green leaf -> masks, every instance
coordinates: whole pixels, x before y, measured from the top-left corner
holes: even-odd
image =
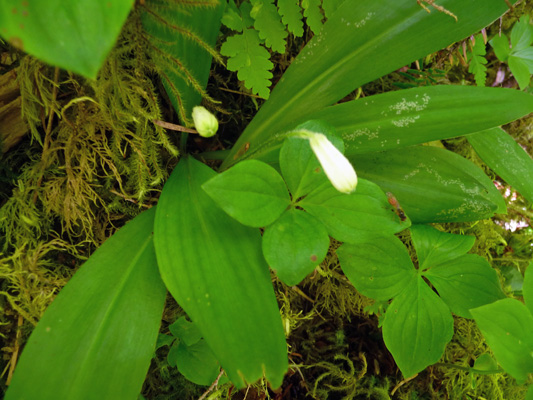
[[[303,35],[302,9],[299,5],[297,0],[278,0],[278,9],[279,13],[282,17],[282,21],[287,27],[288,31],[292,33],[295,37],[302,37]]]
[[[183,376],[190,381],[198,385],[207,386],[214,382],[218,375],[220,370],[220,365],[205,340],[201,340],[190,346],[182,342],[178,344],[175,351],[172,355],[173,359],[168,362],[175,365]]]
[[[498,175],[522,194],[528,201],[533,202],[533,187],[530,182],[533,182],[533,161],[527,152],[509,135],[499,127],[465,136],[476,151],[482,160]]]
[[[14,400],[25,399],[84,399],[88,397],[98,399],[136,399],[139,394],[153,355],[165,301],[166,290],[158,273],[152,241],[152,232],[154,213],[153,209],[141,214],[105,242],[76,273],[50,305],[30,337],[21,356],[5,398]]]
[[[170,292],[201,332],[204,338],[232,382],[240,388],[259,379],[264,374],[274,387],[279,387],[288,366],[285,337],[268,269],[261,252],[261,237],[259,231],[242,225],[224,213],[200,186],[217,174],[209,168],[191,157],[181,160],[167,182],[159,200],[154,229],[156,253],[162,278]]]
[[[182,317],[178,318],[174,323],[169,326],[169,329],[173,336],[183,341],[187,346],[191,346],[196,343],[199,342],[202,337],[201,333],[198,328],[195,324],[187,320],[183,315]]]
[[[515,24],[511,32],[511,42],[513,53],[524,49],[530,46],[533,42],[533,27],[530,26],[529,19],[529,15],[521,15],[519,22],[515,23]]]
[[[407,228],[410,224],[409,220],[401,221],[388,202],[387,198],[377,185],[360,178],[357,187],[354,193],[349,194],[339,193],[328,181],[297,204],[320,220],[326,227],[330,235],[339,241],[348,242],[360,242],[372,237],[397,233]]]
[[[327,231],[321,222],[309,214],[298,209],[289,209],[275,223],[265,229],[263,236],[263,253],[267,262],[276,273],[280,280],[290,286],[297,285],[323,261],[327,253],[330,242]]]
[[[320,0],[302,0],[301,3],[302,7],[304,10],[304,15],[306,19],[307,24],[311,30],[315,35],[319,34],[322,27],[322,21],[323,17],[322,13],[320,9]]]
[[[360,177],[371,180],[385,190],[393,193],[407,214],[414,223],[471,221],[491,217],[494,212],[505,213],[505,204],[501,195],[481,169],[469,161],[450,151],[430,146],[415,146],[403,149],[360,155],[350,158]]]
[[[468,53],[469,66],[468,71],[474,74],[476,85],[484,88],[486,80],[486,75],[487,67],[484,65],[487,63],[487,59],[485,58],[486,52],[486,47],[481,34],[475,35],[475,43],[472,48],[471,52]]]
[[[527,48],[519,51],[515,53],[513,53],[513,56],[522,59],[520,60],[526,64],[528,68],[530,73],[533,73],[533,47],[529,47]]]
[[[161,334],[161,332],[158,336],[156,344],[155,350],[157,350],[162,347],[167,346],[171,346],[174,341],[175,341],[175,337],[171,336],[172,335]]]
[[[524,280],[522,289],[523,293],[524,301],[526,305],[532,314],[533,316],[533,261],[529,263],[529,264],[525,272]]]
[[[317,158],[310,147],[309,140],[295,137],[287,137],[282,146],[279,159],[280,167],[281,171],[294,200],[306,195],[328,179],[325,174]],[[318,133],[324,134],[334,145],[338,149],[344,153],[344,146],[343,142],[336,134],[335,130],[328,124],[321,121],[308,121],[295,128],[295,130],[307,130]]]
[[[521,58],[511,54],[508,59],[508,64],[511,71],[513,75],[518,83],[521,90],[522,90],[529,86],[530,78],[531,80],[531,75],[529,69],[528,63]]]
[[[351,244],[344,244],[337,249],[337,254],[343,271],[355,288],[364,295],[378,300],[386,301],[400,294],[416,278],[417,274],[407,250],[401,241],[393,235],[374,239],[370,241]]]
[[[270,54],[261,44],[258,33],[252,29],[245,29],[242,34],[232,36],[227,38],[220,50],[221,54],[229,57],[227,64],[228,71],[238,71],[238,76],[239,80],[243,81],[246,87],[265,99],[269,97],[270,91],[269,92],[270,80],[273,76],[270,71],[274,66],[269,60]]]
[[[533,317],[526,306],[518,300],[508,298],[470,310],[475,320],[496,358],[503,368],[521,384],[527,379],[527,375],[533,372],[533,338],[531,334],[533,330]]]
[[[249,4],[244,2],[240,9],[236,6],[234,0],[229,0],[227,5],[224,11],[221,21],[224,25],[233,30],[240,32],[252,25],[247,25],[241,14],[244,10],[243,8],[246,3],[249,7]]]
[[[67,2],[59,0],[34,0],[16,2],[6,1],[0,2],[0,35],[17,47],[34,56],[48,63],[82,75],[88,78],[95,79],[100,68],[104,62],[107,55],[113,46],[128,15],[133,5],[133,0],[118,0],[114,1],[100,0],[81,0],[73,2]]]
[[[529,385],[525,400],[533,400],[533,385]]]
[[[276,86],[269,101],[264,104],[241,136],[223,164],[224,169],[238,161],[238,151],[248,142],[251,151],[258,151],[257,156],[268,154],[277,143],[267,142],[276,134],[293,129],[298,123],[315,118],[315,113],[343,98],[355,89],[411,62],[461,40],[491,23],[509,9],[503,0],[453,0],[439,1],[440,5],[453,12],[458,18],[459,23],[448,15],[438,12],[427,13],[414,0],[398,0],[393,2],[370,1],[360,2],[344,1],[324,25],[320,34],[315,35],[292,63]]]
[[[326,18],[331,18],[331,17],[335,11],[339,8],[341,4],[344,0],[323,0],[322,3],[322,7],[324,11]]]
[[[275,221],[290,204],[290,200],[286,185],[279,173],[272,166],[256,160],[248,160],[240,163],[223,173],[206,182],[202,187],[211,198],[228,214],[243,224],[254,227],[264,227]]]
[[[488,373],[494,373],[492,372],[498,370],[498,366],[496,361],[495,360],[490,354],[486,353],[484,354],[483,354],[475,360],[474,364],[473,369],[477,370],[476,373],[478,373],[478,371],[485,371]]]
[[[255,21],[254,26],[258,32],[261,39],[265,41],[266,46],[277,52],[282,54],[285,53],[286,44],[285,39],[288,34],[280,20],[280,15],[278,14],[276,6],[273,4],[273,0],[251,0],[253,7],[250,14]]]
[[[393,149],[431,141],[459,136],[506,124],[533,111],[533,96],[511,89],[465,86],[442,86],[416,88],[386,93],[343,103],[326,108],[315,115],[317,119],[321,119],[333,126],[345,143],[347,155],[351,155]]]
[[[174,108],[183,121],[191,118],[192,108],[200,104],[208,79],[217,37],[220,30],[222,14],[225,7],[224,2],[220,2],[216,5],[211,7],[197,6],[178,9],[159,8],[154,5],[147,6],[142,10],[151,10],[142,12],[142,21],[144,29],[149,33],[153,44],[161,54],[164,61],[163,65],[158,66],[166,92]]]
[[[477,255],[471,254],[467,254],[430,268],[430,269],[422,274],[430,280],[440,296],[455,314],[465,318],[472,318],[469,310],[501,299],[505,297],[501,288],[498,276],[485,259]]]
[[[453,234],[439,231],[431,226],[423,225],[414,225],[410,227],[411,233],[411,237],[417,254],[420,270],[424,270],[447,261],[452,260],[467,253],[471,249],[475,242],[475,237]]]
[[[387,310],[383,324],[383,336],[385,344],[393,356],[404,377],[410,377],[438,361],[444,352],[445,346],[451,339],[453,335],[453,319],[448,308],[440,298],[428,286],[421,277],[414,278],[401,294],[393,300]]]
[[[506,62],[511,51],[509,44],[509,40],[506,35],[502,33],[501,36],[496,35],[496,36],[492,38],[489,42],[493,48],[496,55],[499,60],[503,62]]]

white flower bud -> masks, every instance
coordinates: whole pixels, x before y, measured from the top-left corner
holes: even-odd
[[[340,192],[349,194],[353,192],[357,185],[357,176],[353,167],[346,157],[331,143],[325,135],[318,133],[314,133],[308,132],[311,134],[305,136],[310,142],[310,146],[318,159],[326,175],[334,187]]]
[[[202,106],[197,106],[193,108],[192,115],[195,127],[201,137],[211,137],[215,135],[218,129],[218,121],[215,116]]]

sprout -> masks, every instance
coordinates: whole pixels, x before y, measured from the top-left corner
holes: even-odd
[[[215,135],[218,129],[218,121],[215,116],[202,106],[197,106],[193,108],[192,115],[195,127],[201,137],[211,137]]]

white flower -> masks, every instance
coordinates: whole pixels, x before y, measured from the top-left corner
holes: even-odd
[[[211,137],[215,135],[218,129],[218,121],[215,116],[202,106],[197,106],[193,108],[192,115],[195,127],[201,137]]]
[[[343,193],[352,193],[355,189],[357,185],[357,176],[353,167],[346,157],[329,141],[325,135],[318,133],[308,132],[303,136],[310,141],[310,146],[318,159],[325,173],[332,184],[337,190]]]

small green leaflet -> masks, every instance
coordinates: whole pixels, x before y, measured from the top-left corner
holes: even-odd
[[[487,68],[485,65],[487,62],[486,57],[485,59],[486,50],[482,35],[479,34],[474,37],[474,40],[471,52],[468,52],[469,67],[468,71],[474,74],[475,80],[477,86],[485,86],[486,78],[486,74]]]
[[[254,26],[258,32],[261,39],[265,41],[266,46],[277,52],[282,54],[285,53],[286,44],[285,39],[288,34],[280,20],[280,16],[275,5],[272,2],[272,0],[251,0],[253,7],[250,14],[255,21]]]
[[[496,55],[500,61],[507,62],[511,71],[519,85],[520,89],[526,88],[529,84],[531,75],[533,72],[533,47],[530,46],[533,42],[533,28],[530,24],[528,15],[524,15],[520,19],[514,26],[512,30],[510,39],[511,43],[511,47],[509,47],[509,38],[504,34],[495,37],[489,41],[494,50]]]
[[[302,6],[304,9],[304,15],[306,18],[306,22],[309,27],[315,35],[319,33],[322,27],[322,20],[323,16],[320,7],[320,0],[302,0]]]
[[[302,10],[298,3],[293,0],[278,0],[278,9],[279,13],[282,17],[282,21],[287,27],[288,31],[298,37],[303,37],[303,31]]]

